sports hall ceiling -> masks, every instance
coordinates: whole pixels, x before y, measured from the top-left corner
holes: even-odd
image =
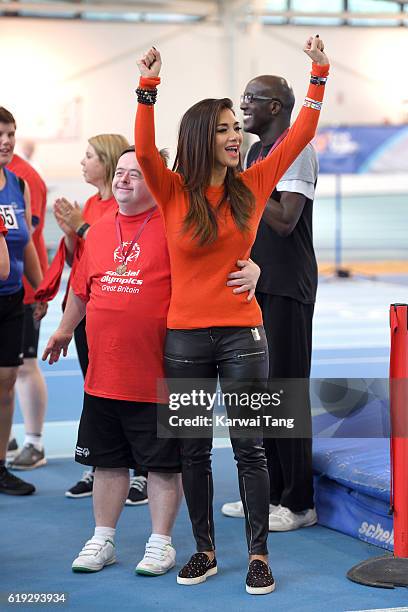
[[[75,19],[95,21],[104,21],[162,23],[216,22],[224,20],[226,16],[241,21],[249,21],[256,19],[267,25],[321,25],[404,26],[408,25],[408,0],[115,0],[0,0],[0,17]]]

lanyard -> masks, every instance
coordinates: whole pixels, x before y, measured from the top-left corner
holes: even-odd
[[[273,144],[267,155],[264,157],[262,157],[262,151],[263,147],[262,146],[258,157],[251,165],[260,161],[267,158],[277,147],[284,139],[289,131],[288,127],[278,138]]]
[[[121,275],[127,271],[127,267],[126,263],[129,256],[135,244],[140,237],[145,227],[157,209],[156,205],[145,219],[141,226],[133,238],[128,248],[124,251],[123,244],[122,233],[119,218],[118,216],[119,212],[116,213],[115,220],[116,231],[120,249],[121,253],[122,261],[116,270],[117,274]]]

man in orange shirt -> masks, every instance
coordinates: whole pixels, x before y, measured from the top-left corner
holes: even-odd
[[[14,456],[10,465],[11,469],[24,470],[34,469],[46,463],[42,438],[42,434],[47,401],[47,390],[44,378],[38,365],[37,356],[40,328],[40,321],[33,318],[35,304],[34,291],[24,276],[24,363],[19,369],[17,378],[16,387],[24,419],[25,437],[22,450],[18,453],[16,441],[10,440],[9,449],[14,447]],[[12,160],[6,167],[28,183],[31,196],[32,225],[34,229],[32,236],[43,275],[48,266],[47,253],[43,235],[43,230],[45,221],[47,188],[43,180],[36,170],[26,161],[14,153]]]

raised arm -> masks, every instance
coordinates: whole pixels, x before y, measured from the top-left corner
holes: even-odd
[[[176,183],[181,183],[178,175],[167,168],[156,146],[155,140],[154,105],[157,94],[157,86],[160,82],[161,55],[153,46],[137,63],[141,74],[139,85],[137,90],[138,102],[135,125],[135,142],[136,156],[146,182],[157,203],[162,207],[168,203]]]
[[[310,83],[305,101],[296,119],[285,138],[268,157],[261,162],[253,165],[241,175],[243,179],[257,196],[257,207],[263,210],[270,195],[280,179],[305,147],[313,138],[316,132],[325,88],[325,84],[329,69],[329,61],[324,51],[324,45],[322,40],[317,36],[307,40],[303,51],[313,60]]]

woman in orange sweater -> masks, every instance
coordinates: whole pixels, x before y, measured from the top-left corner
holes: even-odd
[[[167,323],[168,329],[165,351],[166,372],[171,392],[174,379],[196,379],[208,379],[206,390],[215,391],[217,375],[224,391],[228,381],[250,380],[255,385],[268,379],[268,352],[260,308],[255,301],[248,302],[243,295],[233,295],[225,286],[225,278],[236,260],[248,258],[265,205],[277,182],[315,134],[329,65],[322,40],[317,36],[308,40],[303,50],[313,61],[310,84],[304,105],[286,137],[267,158],[244,172],[240,172],[241,129],[229,99],[207,99],[197,103],[186,112],[181,121],[174,173],[166,168],[156,148],[153,105],[156,99],[161,63],[160,53],[153,46],[138,62],[141,77],[138,90],[138,105],[135,130],[136,154],[147,184],[161,210],[166,228],[172,275],[172,293]],[[268,564],[267,547],[269,500],[269,483],[265,455],[260,438],[231,438],[238,469],[239,485],[245,514],[249,559],[246,589],[250,594],[265,594],[274,590],[275,584]],[[181,439],[184,491],[198,551],[180,571],[177,580],[181,584],[196,584],[217,573],[212,508],[211,439],[207,438]],[[199,272],[204,269],[209,272],[205,279]],[[277,103],[267,98],[264,103]]]

